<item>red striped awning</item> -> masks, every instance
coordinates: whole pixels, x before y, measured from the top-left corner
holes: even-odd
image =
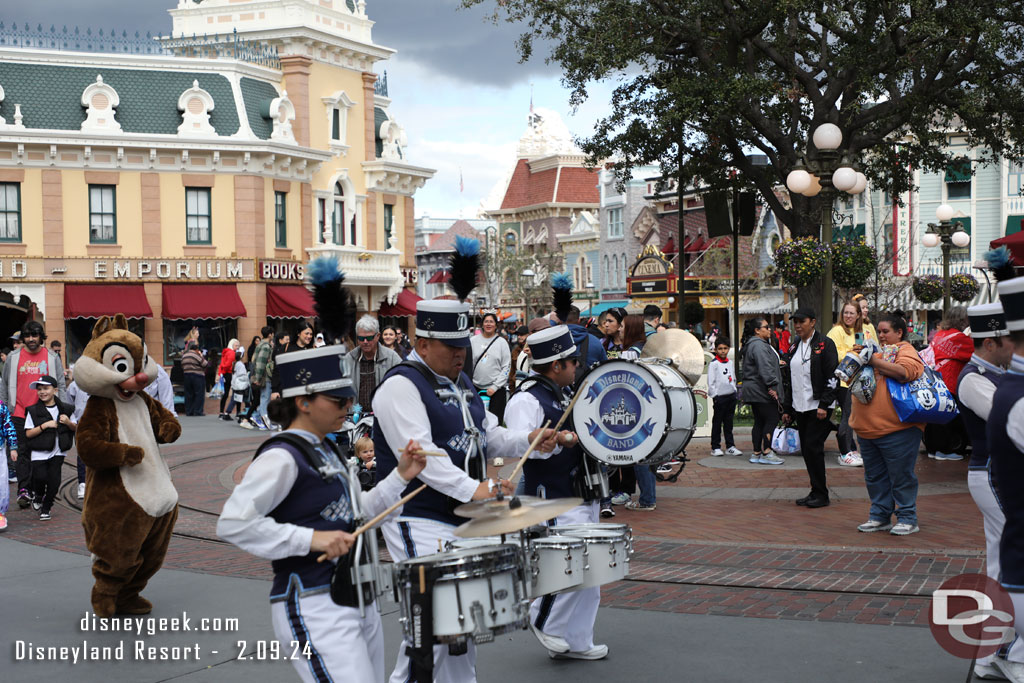
[[[146,297],[144,285],[139,284],[96,285],[92,284],[67,284],[64,288],[64,319],[94,319],[106,315],[111,316],[121,313],[130,319],[153,318],[153,313]]]
[[[379,311],[379,316],[416,316],[416,303],[422,299],[414,291],[407,289],[403,289],[397,297],[395,304],[383,304]]]
[[[162,318],[173,320],[206,319],[229,319],[246,317],[247,313],[234,284],[178,284],[174,285],[164,284],[162,290],[163,309]]]
[[[267,305],[267,316],[271,318],[306,318],[315,317],[312,295],[306,287],[301,285],[266,285]]]

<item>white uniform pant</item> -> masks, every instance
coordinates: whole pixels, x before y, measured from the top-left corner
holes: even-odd
[[[983,515],[986,546],[986,575],[998,582],[1000,569],[999,547],[1005,521],[1005,516],[997,500],[988,470],[969,470],[968,475],[968,486],[970,494]],[[1009,661],[1024,663],[1024,639],[1021,634],[1024,633],[1024,614],[1020,614],[1024,607],[1024,594],[1010,593],[1016,615],[1015,626],[1017,637],[1010,647],[1006,656]],[[978,660],[983,664],[990,664],[995,657],[991,655]]]
[[[310,683],[329,683],[372,682],[384,680],[384,648],[382,626],[376,604],[365,607],[365,617],[361,617],[358,609],[336,605],[326,592],[303,597],[293,592],[283,601],[271,603],[272,623],[276,637],[281,643],[281,652],[290,656],[295,651],[297,658],[291,660],[301,680]],[[308,640],[312,656],[307,658],[301,649]]]
[[[544,596],[532,601],[530,609],[531,623],[537,628],[547,634],[564,638],[569,645],[571,651],[582,652],[594,647],[593,632],[600,601],[600,587],[593,587],[574,591]],[[595,501],[574,508],[557,517],[551,526],[574,524],[595,523],[599,520],[597,502]]]
[[[419,557],[438,553],[447,541],[460,540],[454,534],[454,526],[426,519],[414,517],[399,517],[382,524],[383,535],[390,555],[396,563],[411,557]],[[448,653],[448,645],[434,645],[434,681],[438,683],[476,683],[476,646],[470,639],[466,655],[453,656]],[[395,668],[390,678],[390,683],[406,683],[411,679],[410,660],[406,651],[413,643],[405,637],[400,647]]]

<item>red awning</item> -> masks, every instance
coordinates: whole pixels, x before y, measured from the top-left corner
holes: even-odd
[[[431,284],[446,283],[450,281],[451,277],[450,271],[446,270],[438,270],[427,282],[427,284]]]
[[[1024,266],[1024,232],[1018,232],[995,240],[990,242],[990,248],[995,249],[1001,246],[1005,246],[1009,249],[1014,266]]]
[[[162,318],[172,320],[205,319],[225,319],[246,317],[247,313],[234,284],[190,284],[186,285],[163,285],[163,307]]]
[[[84,284],[67,284],[64,288],[64,319],[92,319],[107,315],[124,314],[127,319],[152,318],[153,314],[146,297],[144,285],[138,284],[100,285]]]
[[[404,289],[398,294],[395,305],[383,303],[379,311],[380,316],[416,316],[416,303],[422,299],[413,290]]]
[[[299,285],[267,285],[266,289],[267,301],[267,316],[271,318],[304,318],[315,317],[312,295],[306,287]]]

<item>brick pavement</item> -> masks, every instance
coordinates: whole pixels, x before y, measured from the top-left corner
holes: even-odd
[[[785,500],[749,500],[746,495],[757,488],[806,488],[806,475],[801,469],[706,466],[714,463],[706,441],[693,443],[688,450],[692,461],[676,483],[660,483],[658,511],[647,513],[619,509],[615,521],[632,525],[638,551],[631,564],[630,580],[604,587],[604,605],[676,612],[890,624],[925,624],[929,591],[950,575],[983,569],[983,541],[980,516],[962,485],[966,476],[965,464],[920,459],[918,469],[921,483],[948,487],[953,492],[919,496],[918,504],[922,533],[907,537],[860,533],[854,528],[868,516],[866,500],[837,500],[828,508],[807,511]],[[268,563],[214,539],[215,516],[254,450],[267,435],[240,431],[238,438],[195,446],[168,446],[164,450],[181,497],[180,519],[165,562],[167,567],[212,574],[264,579],[270,578]],[[8,538],[86,555],[78,514],[63,499],[50,523],[41,523],[31,511],[11,510]],[[863,487],[862,469],[830,468],[829,479],[833,487]],[[718,498],[677,497],[672,494],[696,489],[720,489]],[[740,448],[750,447],[737,432]],[[73,478],[72,457],[66,477]]]

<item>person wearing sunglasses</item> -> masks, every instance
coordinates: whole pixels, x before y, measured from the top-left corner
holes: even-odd
[[[356,402],[366,412],[370,406],[376,388],[390,369],[402,362],[402,358],[393,350],[386,347],[380,342],[379,323],[376,318],[365,314],[356,324],[356,347],[347,355],[354,367],[353,387],[356,394]]]

